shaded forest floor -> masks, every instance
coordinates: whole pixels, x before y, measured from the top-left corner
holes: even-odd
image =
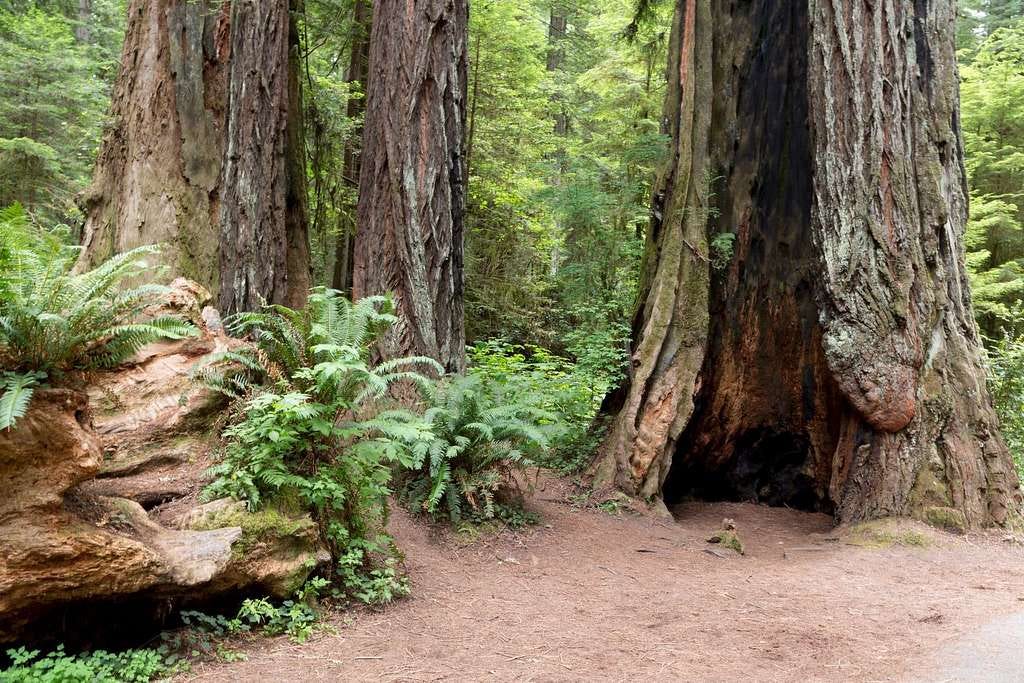
[[[198,665],[190,677],[199,681],[434,680],[737,680],[776,681],[961,680],[956,672],[973,670],[971,638],[986,640],[985,628],[1018,637],[997,625],[1024,613],[1024,546],[1007,541],[1003,532],[957,537],[908,523],[853,532],[833,529],[827,516],[741,504],[686,504],[675,508],[676,522],[573,508],[567,501],[572,488],[562,480],[542,480],[532,506],[544,517],[540,526],[520,533],[505,532],[470,542],[451,532],[431,528],[395,509],[392,529],[407,558],[414,594],[387,609],[336,615],[334,632],[319,635],[303,646],[282,639],[256,640],[242,647],[249,661]],[[726,517],[735,519],[747,556],[709,553],[705,539]],[[1017,652],[995,647],[1012,666],[1021,666]]]

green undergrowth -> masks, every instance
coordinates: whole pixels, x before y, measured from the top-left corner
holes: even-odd
[[[496,505],[495,510],[495,516],[489,520],[478,517],[472,517],[463,521],[454,527],[461,545],[469,545],[495,538],[508,531],[519,532],[540,524],[542,520],[540,514],[517,505]]]
[[[53,651],[44,655],[40,651],[21,648],[7,650],[6,654],[11,663],[9,667],[0,671],[0,683],[144,683],[173,672],[174,666],[168,663],[167,658],[155,649],[140,649],[117,653],[97,651],[80,655],[69,655],[61,645]]]
[[[548,415],[552,427],[548,436],[548,448],[535,456],[535,464],[565,475],[577,473],[586,467],[604,436],[604,428],[595,422],[600,404],[609,388],[622,378],[620,352],[616,350],[607,358],[594,359],[598,354],[578,350],[579,357],[575,360],[556,355],[541,347],[515,344],[499,339],[478,343],[469,348],[470,374],[515,403],[530,406]],[[581,342],[580,347],[590,348]]]
[[[253,636],[284,636],[298,644],[304,643],[318,631],[331,631],[326,618],[329,604],[347,597],[332,588],[326,579],[315,578],[308,581],[288,600],[276,602],[266,598],[244,600],[234,615],[209,614],[197,611],[183,611],[179,614],[182,627],[160,634],[159,645],[113,653],[101,650],[76,654],[67,652],[62,644],[48,653],[22,647],[5,651],[10,665],[0,671],[0,683],[138,683],[166,679],[174,675],[187,672],[193,664],[203,661],[243,661],[247,655],[237,647]]]

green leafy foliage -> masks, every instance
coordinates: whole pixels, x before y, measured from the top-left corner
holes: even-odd
[[[191,610],[180,612],[181,628],[161,634],[161,644],[157,651],[168,667],[183,668],[198,659],[219,659],[225,661],[242,661],[246,656],[230,648],[226,643],[228,639],[255,633],[271,636],[285,635],[295,643],[305,643],[318,628],[325,628],[321,600],[330,582],[318,577],[309,580],[289,599],[278,604],[267,598],[250,598],[244,599],[234,617]]]
[[[1024,482],[1024,334],[1007,330],[999,337],[990,341],[988,345],[989,373],[989,386],[995,407],[1000,419],[1001,432],[1016,462],[1019,474]],[[1021,312],[1012,314],[1019,320]]]
[[[514,474],[532,464],[531,456],[544,452],[548,447],[548,437],[543,426],[554,424],[554,416],[504,390],[506,386],[498,384],[485,385],[481,378],[471,376],[452,379],[437,391],[422,419],[429,429],[429,438],[408,443],[414,459],[412,466],[402,475],[400,492],[402,500],[411,508],[436,516],[445,515],[454,523],[470,516],[485,520],[495,518],[501,490],[518,486]]]
[[[550,210],[538,196],[546,184],[555,147],[550,75],[546,69],[547,33],[545,25],[537,20],[538,7],[531,1],[474,2],[470,9],[468,113],[467,131],[466,282],[467,335],[473,339],[505,334],[532,340],[543,336],[548,321],[544,311],[553,301],[553,280],[549,266],[559,240]]]
[[[247,502],[254,511],[271,500],[296,501],[316,519],[322,539],[330,547],[342,583],[365,595],[401,594],[403,589],[385,558],[383,567],[373,567],[374,559],[392,554],[390,540],[384,533],[392,465],[412,463],[410,445],[428,438],[428,429],[413,413],[402,410],[380,411],[391,389],[402,383],[429,392],[433,383],[412,369],[422,367],[441,373],[440,365],[427,358],[407,358],[372,364],[369,347],[394,320],[388,298],[372,297],[353,304],[335,290],[314,289],[302,311],[274,305],[261,312],[241,314],[225,321],[229,331],[250,338],[253,346],[215,358],[212,364],[197,371],[207,383],[235,398],[237,419],[224,432],[226,447],[223,460],[211,471],[215,478],[204,493],[209,498],[228,496]],[[365,573],[360,576],[352,567],[352,558],[357,556]],[[368,589],[361,581],[374,583]]]
[[[357,201],[358,171],[346,165],[346,155],[357,158],[361,144],[362,117],[353,105],[365,98],[365,84],[349,83],[347,69],[354,40],[354,0],[306,0],[301,13],[292,13],[303,44],[300,54],[303,83],[303,112],[306,140],[305,150],[308,174],[309,230],[312,263],[316,282],[331,283],[338,241],[353,234]]]
[[[735,233],[719,233],[714,235],[710,242],[712,267],[717,270],[721,270],[725,268],[732,259],[734,250],[734,245],[736,237]]]
[[[27,411],[35,388],[41,379],[45,378],[44,373],[15,373],[5,372],[0,375],[0,430],[11,429],[19,418],[23,417]]]
[[[87,26],[81,26],[53,4],[13,0],[0,9],[0,206],[19,201],[42,223],[74,224],[80,215],[72,197],[88,184],[107,109],[113,76],[117,67],[125,15],[123,0],[91,0]],[[88,40],[76,39],[75,29],[87,29]]]
[[[557,427],[550,436],[550,450],[537,456],[537,463],[567,473],[578,471],[588,463],[603,436],[603,428],[593,423],[605,394],[624,376],[628,327],[622,324],[618,327],[604,327],[605,336],[582,330],[569,337],[571,347],[581,359],[577,362],[552,354],[544,348],[515,345],[503,340],[480,342],[469,349],[472,375],[478,377],[514,402],[532,406],[553,417]]]
[[[0,671],[0,681],[7,683],[146,683],[170,671],[163,655],[155,650],[144,649],[115,653],[99,651],[78,655],[67,655],[62,645],[52,652],[42,656],[41,651],[22,648],[7,650],[7,656],[12,662],[11,666]]]
[[[958,6],[957,46],[962,52],[962,61],[969,62],[980,43],[999,29],[1009,27],[1019,23],[1024,14],[1024,2],[1020,0],[960,0]]]
[[[634,304],[643,238],[648,219],[650,182],[668,146],[658,119],[662,106],[670,3],[644,9],[644,21],[633,24],[629,41],[622,37],[636,10],[633,0],[584,1],[563,7],[566,29],[552,30],[549,20],[561,6],[525,0],[473,4],[470,17],[469,138],[469,175],[466,223],[467,336],[472,341],[505,337],[571,354],[562,342],[568,333],[583,327],[597,335],[628,317]]]
[[[995,15],[982,14],[974,17],[984,22],[975,34],[971,49],[962,51],[962,117],[967,169],[971,188],[971,214],[966,234],[967,260],[978,322],[988,337],[998,337],[1000,328],[1017,324],[1011,313],[1024,292],[1024,106],[1024,74],[1019,67],[1024,60],[1024,20],[1003,7]]]
[[[399,574],[397,567],[397,558],[393,555],[386,558],[381,566],[368,568],[370,557],[381,554],[381,548],[365,541],[349,542],[346,552],[339,560],[337,570],[341,584],[349,594],[364,604],[372,606],[383,606],[411,593],[408,577]]]
[[[78,250],[63,246],[56,238],[30,225],[24,211],[16,204],[0,213],[0,370],[4,371],[0,383],[0,429],[10,428],[26,411],[35,387],[45,382],[64,382],[70,374],[115,367],[144,346],[159,339],[180,339],[195,333],[194,326],[174,316],[149,317],[145,313],[168,289],[154,284],[125,285],[141,279],[151,268],[145,260],[158,254],[158,246],[141,247],[117,256],[92,270],[81,273],[72,272]]]

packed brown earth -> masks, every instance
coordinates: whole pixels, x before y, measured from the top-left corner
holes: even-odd
[[[540,480],[532,506],[542,517],[541,524],[524,532],[471,537],[430,526],[396,509],[391,528],[406,556],[414,594],[384,610],[338,613],[330,629],[301,646],[282,638],[238,643],[247,661],[198,664],[186,678],[201,681],[281,681],[592,680],[829,681],[950,680],[942,672],[944,658],[960,637],[999,617],[1024,612],[1024,546],[1006,531],[955,536],[910,522],[885,522],[852,529],[834,529],[829,516],[737,503],[690,503],[673,508],[674,521],[571,505],[572,486],[562,480]],[[722,526],[723,517],[734,520],[745,551],[743,556],[707,543],[708,536]]]

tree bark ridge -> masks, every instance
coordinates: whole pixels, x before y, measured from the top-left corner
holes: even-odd
[[[370,45],[370,68],[361,170],[353,286],[354,297],[390,292],[395,296],[400,320],[381,343],[385,356],[416,354],[434,357],[449,371],[462,371],[465,366],[465,348],[463,289],[464,171],[463,135],[466,101],[468,7],[464,0],[379,0],[375,4]]]

